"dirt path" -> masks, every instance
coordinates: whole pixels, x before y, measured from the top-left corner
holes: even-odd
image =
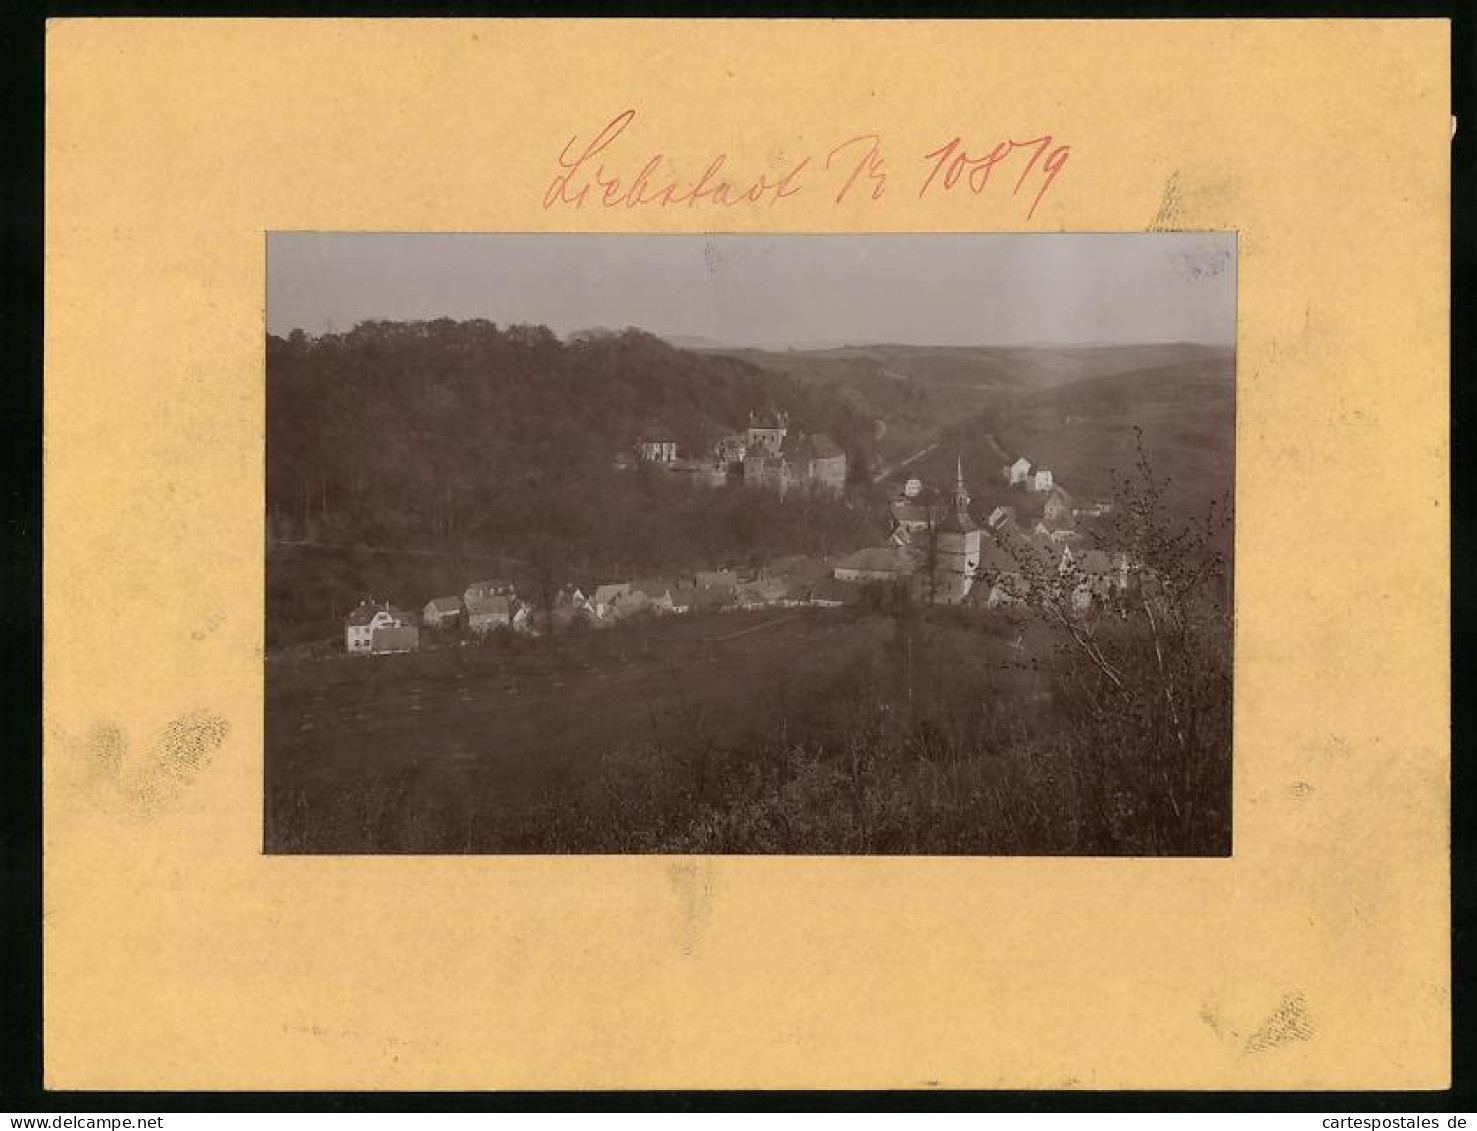
[[[878,472],[874,474],[873,481],[880,482],[888,476],[914,463],[928,455],[938,447],[941,441],[934,442],[896,463],[883,468]]]
[[[714,642],[721,642],[733,640],[759,631],[788,623],[800,618],[805,613],[798,613],[791,616],[781,618],[745,628],[729,634],[713,638]]]

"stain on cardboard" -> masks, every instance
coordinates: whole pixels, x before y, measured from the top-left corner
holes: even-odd
[[[1289,1043],[1311,1041],[1315,1035],[1315,1028],[1308,1011],[1304,995],[1300,991],[1286,994],[1277,1008],[1247,1040],[1244,1047],[1244,1052],[1253,1053],[1267,1051]]]
[[[80,755],[82,791],[100,808],[148,818],[177,799],[205,768],[230,731],[226,719],[207,713],[188,713],[171,720],[141,756],[133,756],[127,732],[111,721],[96,725],[76,747]]]
[[[202,641],[214,633],[224,622],[224,615],[218,612],[210,615],[198,626],[191,631],[191,638],[196,641]]]

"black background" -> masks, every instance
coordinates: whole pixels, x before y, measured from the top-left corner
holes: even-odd
[[[0,463],[3,467],[3,549],[0,553],[0,682],[3,686],[3,746],[0,755],[0,1111],[54,1114],[81,1112],[155,1113],[209,1111],[727,1110],[1294,1111],[1358,1114],[1477,1110],[1473,1065],[1474,992],[1471,947],[1477,880],[1473,873],[1477,798],[1471,754],[1473,720],[1469,647],[1477,608],[1471,437],[1477,426],[1472,340],[1477,314],[1473,291],[1477,260],[1472,194],[1472,149],[1477,117],[1472,98],[1472,21],[1462,5],[1451,3],[1172,3],[1161,0],[1031,3],[754,2],[728,5],[657,2],[476,5],[397,0],[362,3],[20,3],[0,3],[0,346],[5,384],[0,400]],[[1450,1091],[1415,1093],[1015,1092],[942,1092],[300,1093],[59,1092],[42,1090],[41,979],[41,492],[44,19],[70,16],[470,16],[748,16],[856,18],[1175,18],[1440,17],[1453,19],[1453,110],[1462,125],[1453,142],[1451,432],[1453,698],[1452,827],[1454,1086]]]

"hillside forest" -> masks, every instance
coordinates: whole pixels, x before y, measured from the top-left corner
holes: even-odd
[[[654,423],[691,453],[706,453],[721,436],[744,427],[751,411],[777,407],[807,431],[826,433],[848,452],[851,477],[868,481],[874,425],[852,402],[741,360],[682,351],[641,330],[583,335],[564,343],[545,327],[445,321],[426,323],[364,322],[348,333],[311,338],[300,333],[267,339],[267,426],[268,644],[327,634],[345,611],[366,594],[410,602],[460,590],[475,576],[555,570],[574,583],[762,561],[780,553],[842,553],[886,534],[875,516],[855,502],[787,499],[739,490],[694,491],[649,466],[617,471],[612,462]]]

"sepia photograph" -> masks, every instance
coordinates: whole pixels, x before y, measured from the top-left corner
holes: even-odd
[[[685,854],[1227,857],[1232,851],[1232,684],[1237,239],[1233,233],[718,235],[269,232],[267,237],[264,850],[270,854]]]

